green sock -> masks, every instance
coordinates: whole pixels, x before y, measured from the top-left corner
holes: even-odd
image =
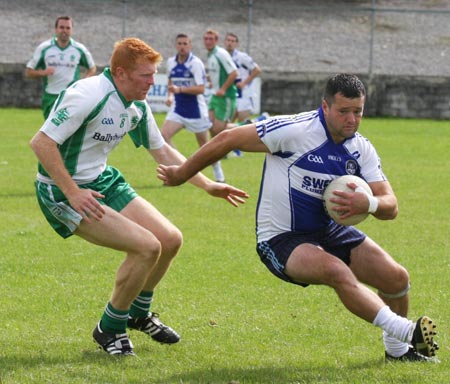
[[[108,303],[101,319],[100,326],[102,331],[106,333],[115,333],[117,334],[126,332],[127,323],[129,314],[129,311],[124,311],[115,309],[110,303]]]
[[[148,315],[153,298],[153,291],[142,291],[136,298],[133,302],[130,309],[130,316],[134,318],[145,317],[149,316]]]

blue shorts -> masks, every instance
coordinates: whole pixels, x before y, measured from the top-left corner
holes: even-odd
[[[288,258],[296,247],[305,243],[316,245],[321,247],[327,252],[337,257],[348,265],[350,264],[350,258],[351,250],[363,242],[366,237],[364,233],[351,226],[343,226],[333,222],[328,227],[321,231],[309,233],[299,232],[287,232],[276,236],[269,240],[258,243],[256,249],[261,260],[272,273],[279,278],[285,281],[307,287],[308,284],[300,284],[293,281],[285,274],[285,268]]]

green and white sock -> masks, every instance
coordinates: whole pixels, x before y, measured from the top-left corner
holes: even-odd
[[[118,334],[126,332],[127,323],[129,314],[129,311],[124,311],[116,309],[109,302],[104,311],[100,324],[101,330],[106,333],[113,333]]]
[[[142,291],[136,298],[133,302],[130,309],[130,316],[134,318],[145,317],[148,315],[153,298],[153,291]]]

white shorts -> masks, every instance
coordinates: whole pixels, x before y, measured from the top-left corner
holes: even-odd
[[[193,119],[185,118],[171,110],[166,114],[166,120],[172,121],[180,124],[184,126],[187,131],[194,133],[198,133],[206,131],[213,126],[208,117]]]
[[[236,99],[236,108],[237,112],[248,111],[252,111],[254,107],[253,104],[253,99],[251,96],[247,97],[243,96],[241,97]]]

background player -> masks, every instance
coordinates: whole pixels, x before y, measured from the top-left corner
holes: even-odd
[[[218,46],[219,37],[219,33],[212,29],[208,29],[204,34],[203,38],[205,47],[208,51],[207,64],[206,66],[211,88],[212,88],[212,94],[208,106],[210,119],[213,125],[210,131],[213,137],[227,128],[227,124],[234,116],[237,93],[237,89],[234,83],[238,75],[237,69],[229,53],[223,48]],[[220,161],[216,161],[213,166],[216,181],[226,181],[220,166]]]
[[[169,58],[167,62],[168,82],[168,97],[165,104],[171,108],[167,114],[161,130],[163,136],[166,142],[173,146],[172,137],[184,127],[189,131],[195,134],[199,146],[204,145],[208,139],[208,131],[212,125],[208,115],[208,108],[204,96],[206,80],[206,74],[203,62],[191,52],[192,48],[192,42],[190,37],[185,34],[178,34],[176,37],[176,43],[177,55]]]
[[[73,31],[73,22],[71,16],[61,16],[56,19],[55,26],[55,34],[52,38],[41,43],[35,50],[31,59],[26,65],[26,69],[25,76],[31,78],[44,78],[43,87],[42,108],[44,117],[47,118],[54,103],[59,93],[80,78],[80,67],[85,67],[87,70],[85,77],[93,76],[96,72],[96,66],[89,50],[82,44],[71,38]]]
[[[236,34],[230,32],[226,34],[225,41],[225,47],[231,56],[238,70],[238,76],[235,81],[237,89],[236,109],[233,121],[234,121],[236,117],[238,123],[242,123],[249,119],[254,106],[254,99],[255,93],[252,81],[262,73],[261,69],[257,63],[246,53],[237,49],[239,45],[239,40]]]

